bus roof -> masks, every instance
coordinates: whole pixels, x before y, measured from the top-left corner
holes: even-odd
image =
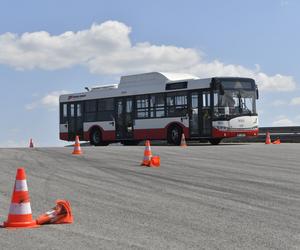
[[[200,79],[194,75],[179,73],[169,73],[155,72],[151,72],[147,73],[132,75],[122,76],[119,84],[108,85],[96,87],[86,92],[77,93],[61,95],[60,98],[60,102],[82,101],[83,100],[124,96],[137,95],[165,92],[166,90],[166,84],[170,83],[183,82],[189,83],[187,89],[209,88],[212,78]]]

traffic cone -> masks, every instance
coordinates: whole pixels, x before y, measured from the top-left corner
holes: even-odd
[[[273,144],[281,144],[280,138],[277,138],[274,142],[273,140]]]
[[[31,228],[38,227],[35,220],[32,219],[32,214],[29,195],[26,179],[25,171],[24,168],[18,168],[17,171],[15,184],[10,207],[9,212],[8,218],[6,222],[4,222],[3,227],[8,228]]]
[[[32,148],[34,148],[34,146],[32,138],[31,137],[29,147]]]
[[[146,166],[151,167],[152,165],[151,161],[152,155],[151,149],[150,142],[149,140],[146,140],[145,144],[144,157],[143,162],[142,160],[141,166]]]
[[[160,167],[160,156],[153,156],[151,159],[151,166],[154,167]]]
[[[75,140],[74,149],[72,154],[77,155],[81,155],[82,153],[81,146],[80,148],[79,136],[76,136]]]
[[[57,200],[56,202],[56,206],[51,210],[39,216],[36,220],[37,224],[41,225],[46,224],[62,224],[66,223],[70,224],[73,223],[73,217],[70,204],[69,201],[65,200]]]
[[[268,130],[266,134],[265,144],[271,144],[270,132],[269,134]]]
[[[183,147],[187,147],[187,146],[184,133],[182,133],[181,142],[180,146]]]

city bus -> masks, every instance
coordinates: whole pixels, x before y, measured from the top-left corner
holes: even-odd
[[[88,141],[94,146],[107,145],[114,142],[120,142],[125,145],[135,145],[144,140],[165,140],[170,144],[179,145],[183,133],[187,140],[209,141],[213,145],[219,144],[223,138],[242,136],[258,136],[258,115],[256,109],[256,101],[258,97],[258,89],[254,80],[250,78],[234,77],[216,77],[201,79],[193,75],[177,73],[170,73],[153,72],[141,74],[131,75],[121,77],[119,84],[108,85],[92,88],[80,93],[60,95],[60,140],[74,141],[77,134],[82,141]]]

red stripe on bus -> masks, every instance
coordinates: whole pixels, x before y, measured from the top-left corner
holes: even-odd
[[[134,132],[134,139],[138,140],[147,139],[165,139],[167,133],[165,128],[160,128],[158,129],[135,129]]]
[[[168,126],[172,124],[167,124],[169,125],[164,128],[150,129],[134,129],[134,138],[132,138],[136,140],[153,139],[167,139],[167,136]],[[104,131],[101,127],[97,126],[101,131],[102,133],[102,137],[103,141],[112,141],[116,140],[115,132],[114,130],[108,131]],[[186,127],[179,123],[176,123],[178,125],[182,128],[186,138],[187,140],[189,137],[189,128]],[[83,140],[86,141],[90,141],[90,133],[93,128],[95,128],[95,126],[89,129],[89,131],[85,132],[84,131]],[[60,139],[62,140],[69,141],[68,133],[60,133]]]
[[[60,133],[60,139],[63,140],[68,141],[68,133]]]

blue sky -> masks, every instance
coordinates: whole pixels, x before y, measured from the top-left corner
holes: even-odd
[[[258,105],[261,126],[300,125],[300,52],[299,48],[300,40],[300,2],[295,0],[209,1],[168,1],[64,1],[12,1],[1,1],[0,16],[0,83],[2,96],[0,100],[2,117],[1,122],[0,146],[27,146],[29,138],[34,138],[34,142],[40,146],[49,146],[64,145],[58,138],[58,117],[57,96],[61,93],[82,91],[85,86],[113,83],[117,83],[121,75],[140,72],[147,72],[155,70],[170,71],[182,71],[204,77],[218,75],[237,75],[255,77],[260,88],[260,98]]]

